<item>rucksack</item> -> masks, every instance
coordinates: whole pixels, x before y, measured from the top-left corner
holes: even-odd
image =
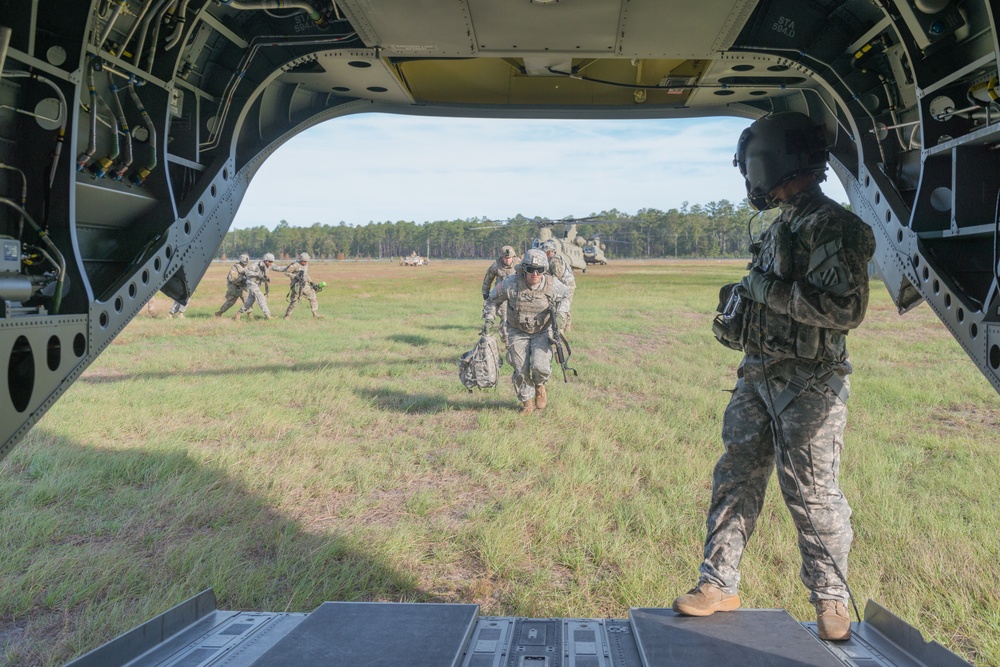
[[[496,337],[491,334],[483,332],[475,346],[470,350],[462,355],[459,360],[459,379],[470,392],[474,389],[486,389],[496,387],[499,377],[499,370],[503,363]]]

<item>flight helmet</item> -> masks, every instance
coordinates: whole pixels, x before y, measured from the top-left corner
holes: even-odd
[[[806,114],[795,112],[783,112],[773,114],[759,119],[743,131],[739,139],[733,163],[744,177],[749,203],[758,210],[773,208],[777,204],[769,193],[794,177],[804,173],[815,173],[818,181],[824,180],[828,156],[827,143],[821,127],[814,124]]]
[[[299,254],[298,259],[300,262],[308,262],[311,258],[309,254],[305,252],[303,252]]]
[[[536,249],[530,249],[525,254],[519,266],[520,273],[525,273],[530,269],[541,269],[543,273],[548,267],[548,259],[543,251]]]
[[[271,253],[265,253],[263,256],[262,260],[265,261],[275,262],[275,256]]]
[[[249,255],[246,253],[244,253],[239,256],[239,263],[244,266],[245,266],[249,263],[250,259]]]

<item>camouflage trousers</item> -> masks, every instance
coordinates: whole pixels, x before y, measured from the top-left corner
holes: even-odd
[[[238,301],[245,302],[246,294],[246,288],[236,285],[229,285],[227,288],[226,298],[223,304],[217,312],[218,316],[224,313]]]
[[[289,317],[300,300],[305,297],[309,302],[313,316],[318,316],[318,299],[315,291],[310,285],[306,284],[301,290],[292,289],[290,293],[288,306],[285,313],[285,317]]]
[[[788,383],[783,377],[770,377],[767,382],[739,379],[724,415],[722,434],[725,450],[715,467],[703,562],[700,568],[700,582],[709,582],[729,593],[736,593],[740,580],[739,565],[760,513],[772,470],[776,468],[781,492],[796,527],[801,558],[800,580],[811,591],[810,602],[825,599],[848,601],[847,587],[836,568],[846,577],[853,532],[850,524],[851,509],[837,482],[847,413],[846,405],[829,387],[813,384],[791,401],[778,417],[780,428],[777,435],[767,408],[768,396],[777,397]]]
[[[269,318],[271,314],[267,304],[266,298],[258,285],[254,283],[248,283],[247,287],[249,294],[245,301],[243,306],[239,309],[238,314],[242,314],[251,310],[256,302],[260,307],[265,317]]]
[[[545,385],[551,374],[552,349],[548,330],[535,334],[528,334],[508,326],[507,331],[507,340],[506,359],[513,368],[513,383],[518,400],[522,402],[533,400],[535,393],[535,385]]]

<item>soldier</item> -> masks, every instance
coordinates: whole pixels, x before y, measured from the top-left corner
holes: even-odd
[[[548,239],[539,246],[545,253],[549,263],[549,267],[547,273],[554,276],[569,288],[570,292],[569,300],[571,304],[576,285],[574,275],[569,262],[566,257],[557,251],[556,242],[552,239]],[[568,332],[571,324],[570,317],[567,317],[564,332]]]
[[[175,317],[183,319],[185,316],[184,314],[187,308],[187,304],[178,300],[174,300],[173,304],[168,312],[168,317],[173,318]]]
[[[515,249],[508,245],[502,247],[498,257],[487,270],[482,284],[482,294],[484,301],[488,299],[494,282],[498,285],[506,278],[515,273],[515,265],[518,260]],[[500,312],[501,322],[499,328],[501,340],[506,344],[507,340],[506,323],[507,311],[503,308]]]
[[[323,315],[318,314],[318,301],[316,293],[308,274],[308,263],[311,258],[308,253],[303,252],[298,255],[297,261],[283,268],[275,268],[274,271],[286,272],[290,280],[290,289],[288,297],[289,304],[283,319],[288,319],[300,299],[304,297],[309,301],[313,317],[322,320]]]
[[[266,300],[266,294],[269,290],[270,278],[267,273],[274,261],[274,255],[270,253],[265,253],[261,261],[256,264],[248,265],[245,270],[246,284],[249,295],[243,305],[236,314],[235,319],[239,321],[243,313],[251,311],[254,304],[258,302],[266,320],[272,318]],[[263,284],[264,290],[260,290]]]
[[[705,616],[738,608],[739,564],[762,507],[771,471],[776,466],[780,489],[795,523],[802,562],[799,578],[811,592],[821,640],[849,640],[852,630],[846,604],[850,595],[846,577],[852,535],[851,510],[838,484],[851,367],[844,337],[863,321],[869,297],[868,264],[876,248],[872,230],[860,219],[825,196],[820,190],[828,155],[822,131],[803,114],[786,111],[757,120],[740,137],[734,162],[746,179],[749,202],[759,210],[780,206],[781,214],[762,236],[748,277],[722,291],[736,290],[745,303],[741,331],[734,338],[719,338],[729,346],[742,347],[745,354],[738,371],[736,385],[723,417],[722,434],[725,450],[715,467],[704,554],[697,587],[676,599],[672,609],[684,615]]]
[[[506,302],[508,338],[506,358],[513,368],[513,383],[517,397],[521,404],[521,414],[530,414],[536,408],[542,411],[547,405],[546,385],[551,373],[553,325],[560,331],[569,313],[569,289],[556,279],[545,274],[548,264],[544,252],[531,248],[516,267],[516,273],[506,278],[494,287],[484,304],[483,317],[488,325],[494,322],[498,308]],[[553,312],[556,322],[552,321]]]
[[[227,276],[227,291],[225,301],[215,314],[216,317],[220,317],[239,300],[241,304],[245,303],[247,291],[247,283],[245,275],[246,269],[251,259],[247,253],[241,254],[237,263],[232,266]]]

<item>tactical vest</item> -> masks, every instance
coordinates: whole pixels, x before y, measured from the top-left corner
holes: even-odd
[[[500,284],[503,280],[516,272],[515,263],[512,263],[510,267],[503,266],[499,261],[494,262],[495,268],[495,272],[497,276],[496,282]]]
[[[550,326],[551,317],[550,312],[553,300],[553,284],[552,280],[546,280],[542,289],[530,289],[523,275],[519,274],[516,279],[516,293],[507,299],[507,319],[508,325],[529,334],[535,334],[543,331]]]
[[[795,359],[815,361],[834,366],[847,364],[846,329],[823,328],[802,323],[772,309],[751,304],[746,315],[744,337],[747,356],[765,356],[775,359]],[[833,202],[820,193],[794,220],[787,220],[783,212],[763,235],[761,249],[753,266],[765,272],[772,272],[785,282],[806,283],[811,261],[819,249],[806,247],[799,241],[799,233],[814,216]]]

